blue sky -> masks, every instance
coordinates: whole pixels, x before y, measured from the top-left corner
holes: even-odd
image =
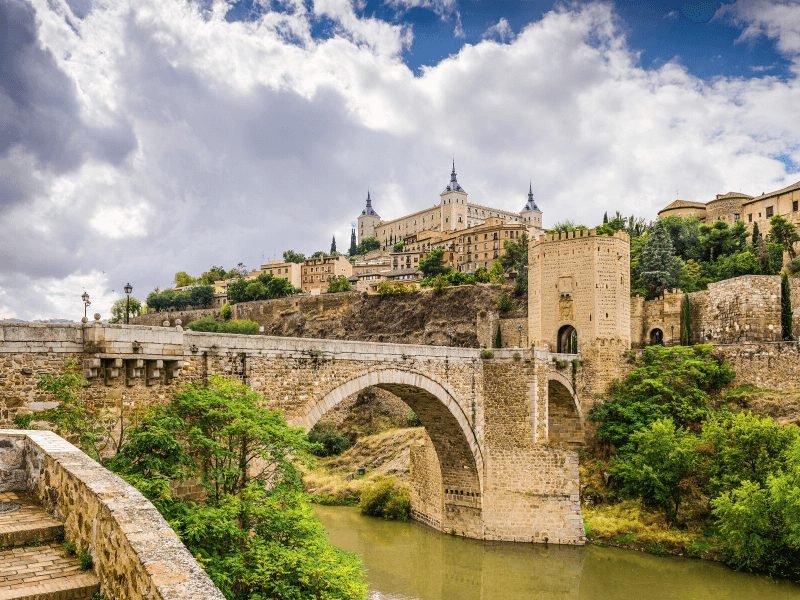
[[[591,226],[616,210],[650,219],[676,197],[704,202],[728,190],[756,194],[800,181],[800,0],[733,0],[577,2],[555,4],[536,0],[91,0],[0,0],[0,113],[0,228],[9,234],[0,237],[0,318],[82,317],[81,293],[86,289],[103,315],[129,280],[138,297],[171,284],[175,272],[200,273],[213,265],[256,267],[289,248],[308,253],[329,247],[331,235],[344,247],[369,187],[376,211],[386,220],[434,205],[449,178],[452,157],[471,202],[519,212],[524,205],[530,180],[546,228],[568,219]]]
[[[632,49],[640,53],[642,67],[657,67],[676,59],[698,77],[733,76],[740,77],[767,76],[788,77],[791,61],[777,51],[773,42],[764,37],[744,42],[736,42],[743,31],[727,19],[713,17],[724,2],[717,0],[618,0],[614,4],[622,29],[628,37]],[[488,29],[504,18],[514,33],[539,20],[549,11],[566,3],[546,0],[459,0],[445,1],[446,9],[436,8],[437,0],[430,0],[430,6],[424,6],[424,0],[409,0],[411,7],[403,6],[404,0],[393,3],[382,0],[366,0],[355,5],[357,14],[394,23],[411,25],[414,35],[413,44],[403,52],[403,60],[413,69],[433,65],[460,50],[462,45],[480,43]],[[243,0],[233,3],[228,15],[229,20],[255,20],[267,10],[259,0]],[[315,24],[315,33],[320,39],[332,35],[335,27],[329,19],[321,18]],[[286,10],[286,6],[278,0],[272,0],[268,10]]]

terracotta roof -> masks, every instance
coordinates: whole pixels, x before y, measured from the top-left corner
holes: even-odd
[[[797,182],[786,187],[772,192],[765,193],[761,195],[753,198],[743,204],[749,204],[758,201],[781,195],[793,191],[800,190],[800,181]]]
[[[698,208],[705,209],[706,206],[705,203],[678,199],[676,199],[658,212],[658,214],[669,210],[681,208]]]

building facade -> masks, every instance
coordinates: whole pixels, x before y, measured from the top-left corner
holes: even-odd
[[[453,165],[450,181],[440,195],[439,202],[432,207],[393,220],[383,221],[373,208],[371,195],[368,191],[366,205],[358,219],[358,227],[359,241],[371,237],[378,239],[382,248],[390,248],[399,242],[426,231],[446,233],[461,231],[480,225],[490,219],[498,219],[507,223],[521,225],[528,228],[530,235],[537,235],[543,232],[542,225],[542,212],[534,201],[532,186],[529,186],[528,198],[522,210],[517,213],[468,202],[468,194],[458,182],[454,164]]]
[[[336,256],[326,256],[315,258],[309,258],[303,263],[301,273],[302,277],[301,288],[304,293],[315,295],[327,292],[329,283],[334,277],[343,276],[349,278],[353,275],[353,270],[352,265],[346,257],[338,255]]]
[[[260,273],[264,273],[269,274],[276,278],[280,278],[287,279],[293,287],[300,289],[302,282],[302,267],[300,263],[295,263],[276,260],[270,261],[260,267]]]

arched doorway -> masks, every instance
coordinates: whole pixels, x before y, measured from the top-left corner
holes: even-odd
[[[349,397],[371,387],[383,389],[398,397],[413,410],[430,438],[438,463],[440,477],[436,473],[418,484],[430,492],[424,506],[414,506],[414,490],[412,490],[412,515],[442,531],[453,531],[468,537],[483,537],[482,501],[483,459],[478,440],[468,418],[451,392],[439,383],[420,373],[394,369],[382,369],[368,373],[342,384],[311,405],[303,417],[291,421],[309,430],[327,412]]]
[[[564,325],[558,330],[557,345],[557,353],[578,354],[578,338],[576,329],[571,325]]]
[[[554,373],[548,381],[548,442],[557,445],[581,445],[585,442],[583,420],[575,397],[571,391],[571,387],[568,382]]]
[[[663,340],[663,332],[660,328],[655,328],[650,332],[649,341],[649,345],[663,345],[664,341]]]

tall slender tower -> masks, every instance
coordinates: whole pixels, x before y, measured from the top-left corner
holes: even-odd
[[[542,212],[536,204],[532,190],[532,182],[530,182],[528,195],[526,204],[520,213],[523,223],[527,225],[529,230],[536,234],[541,233],[542,231]]]
[[[441,231],[452,231],[467,228],[467,203],[468,195],[458,182],[455,168],[454,159],[449,183],[440,195],[440,208],[441,212],[440,219],[440,223]]]
[[[381,221],[380,217],[373,208],[372,205],[370,192],[368,191],[365,207],[358,219],[358,238],[359,242],[363,242],[364,239],[371,237],[376,237],[376,229]]]

